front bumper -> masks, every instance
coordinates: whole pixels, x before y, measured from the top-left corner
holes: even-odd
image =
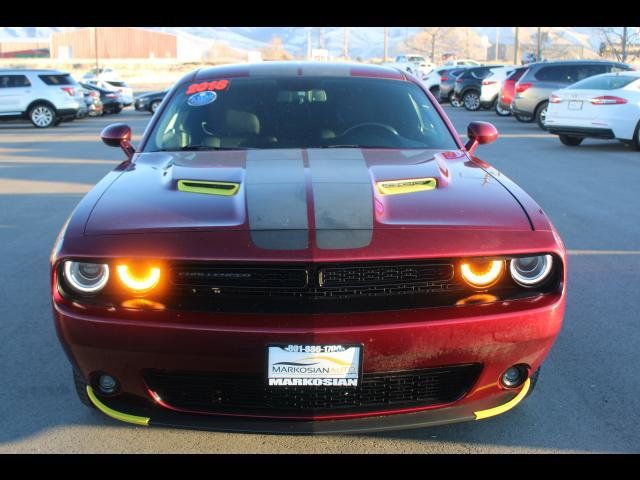
[[[528,379],[517,391],[504,392],[493,397],[488,401],[476,404],[482,410],[474,410],[474,405],[454,406],[401,414],[327,421],[299,421],[247,418],[232,418],[224,416],[202,416],[154,408],[126,405],[101,398],[87,385],[87,393],[95,407],[105,414],[117,420],[142,426],[153,426],[173,428],[185,428],[202,430],[278,434],[328,434],[385,431],[416,428],[485,419],[505,412],[517,406],[529,393],[532,380]]]
[[[65,304],[54,297],[54,314],[57,331],[67,354],[78,372],[89,382],[95,372],[107,372],[120,381],[121,395],[102,400],[113,405],[125,402],[120,411],[127,412],[140,408],[151,424],[230,430],[275,431],[294,433],[373,430],[438,424],[475,419],[474,413],[505,404],[515,396],[515,391],[504,389],[499,382],[500,375],[513,364],[530,365],[530,374],[538,369],[552,345],[561,326],[564,309],[564,293],[537,296],[530,299],[460,307],[340,314],[253,315],[176,312],[164,315],[142,312],[100,315]],[[372,412],[335,415],[330,412],[308,417],[281,416],[270,411],[253,418],[241,412],[220,414],[206,412],[188,412],[159,402],[147,387],[141,371],[150,368],[171,371],[238,373],[263,373],[265,369],[265,346],[278,343],[305,344],[363,344],[363,373],[403,371],[467,363],[481,363],[482,370],[473,386],[463,397],[452,403]]]

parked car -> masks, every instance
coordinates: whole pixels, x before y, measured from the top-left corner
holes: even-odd
[[[480,98],[481,92],[482,81],[491,74],[492,70],[503,66],[482,66],[480,67],[472,67],[467,69],[457,77],[454,83],[453,97],[460,101],[467,110],[475,111],[480,109],[483,105]],[[489,105],[485,105],[487,108]]]
[[[135,109],[138,111],[147,111],[153,114],[157,109],[166,95],[169,89],[158,92],[152,92],[143,94],[136,97],[135,102]]]
[[[102,141],[125,151],[126,161],[105,177],[79,202],[58,236],[51,254],[49,280],[56,331],[73,368],[72,379],[81,402],[114,418],[138,425],[291,433],[362,431],[485,419],[513,408],[531,392],[539,378],[539,369],[561,329],[567,286],[565,247],[550,220],[530,196],[494,168],[476,157],[476,146],[494,141],[499,132],[487,122],[470,122],[466,146],[416,78],[390,67],[360,64],[267,62],[202,68],[177,81],[135,151],[129,127],[119,122],[103,129]]]
[[[113,69],[109,67],[104,67],[102,68],[93,68],[83,76],[83,81],[86,82],[90,80],[117,81],[122,81],[120,75]]]
[[[123,104],[119,92],[113,89],[105,89],[90,83],[80,83],[84,88],[98,92],[103,106],[103,113],[110,114],[117,114],[121,112],[123,108]]]
[[[77,93],[77,85],[69,73],[53,70],[0,69],[0,120],[7,120],[23,118],[30,120],[33,125],[38,128],[47,128],[57,125],[63,121],[70,121],[74,119],[84,103],[82,95]]]
[[[448,101],[453,107],[462,107],[463,105],[461,101],[454,96],[454,88],[456,79],[470,67],[453,67],[451,68],[445,69],[441,75],[440,80],[439,93],[441,101]]]
[[[559,139],[564,145],[577,146],[586,138],[616,139],[630,145],[636,150],[640,150],[640,72],[630,71],[596,75],[573,84],[566,88],[554,91],[549,98],[549,103],[545,120],[546,129],[551,133],[559,135]]]
[[[498,99],[495,105],[495,111],[500,116],[507,116],[511,115],[511,103],[513,99],[515,91],[515,84],[526,71],[528,67],[518,67],[504,80]]]
[[[457,60],[449,60],[447,61],[442,65],[451,67],[460,66],[475,67],[483,65],[481,63],[474,60],[468,59],[459,59]]]
[[[103,106],[102,102],[100,98],[100,93],[95,90],[91,90],[81,87],[83,91],[85,98],[85,103],[87,104],[88,114],[90,116],[101,116],[103,113]]]
[[[524,122],[536,121],[540,128],[544,129],[544,120],[546,115],[549,95],[557,89],[563,88],[586,78],[603,73],[627,71],[631,69],[629,65],[619,62],[591,60],[576,60],[574,61],[540,62],[527,65],[527,71],[517,82],[515,88],[515,95],[511,105],[512,112],[517,120]]]
[[[402,70],[417,76],[420,79],[428,75],[433,69],[435,65],[425,57],[419,54],[404,54],[396,56],[395,61],[393,65]]]
[[[436,99],[440,100],[440,86],[442,75],[450,68],[446,67],[441,67],[433,70],[426,76],[422,80],[424,85],[432,94]]]
[[[515,66],[506,66],[504,67],[491,68],[490,73],[481,81],[480,102],[481,108],[489,109],[494,108],[497,103],[498,97],[503,84],[507,77],[510,76],[517,67]]]
[[[99,87],[106,90],[117,90],[120,94],[120,98],[123,104],[123,107],[127,107],[133,104],[134,98],[133,93],[133,89],[128,86],[124,81],[106,80],[92,80],[86,81],[91,84]]]

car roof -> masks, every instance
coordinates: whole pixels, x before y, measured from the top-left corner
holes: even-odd
[[[323,62],[301,61],[269,61],[264,62],[233,64],[202,68],[196,71],[191,81],[198,81],[215,77],[257,77],[272,76],[295,77],[313,76],[332,77],[370,77],[387,78],[403,80],[407,78],[401,70],[395,67],[351,62]]]
[[[587,64],[595,64],[593,65],[602,64],[624,64],[624,62],[617,61],[613,60],[555,60],[557,61],[537,62],[533,62],[526,65],[526,67],[543,66],[564,65]]]
[[[0,69],[0,74],[19,73],[23,73],[27,72],[32,73],[54,74],[65,75],[69,72],[58,71],[60,70],[46,69],[24,69],[20,68],[10,69]]]

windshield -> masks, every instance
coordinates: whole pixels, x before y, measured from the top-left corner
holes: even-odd
[[[150,135],[145,151],[161,151],[270,148],[353,148],[458,149],[454,139],[433,105],[422,90],[411,82],[385,79],[353,77],[245,77],[228,79],[215,79],[181,87],[176,91]]]
[[[617,75],[602,75],[586,78],[566,88],[571,89],[583,89],[606,90],[613,90],[623,88],[632,82],[640,79],[640,77],[627,75]]]

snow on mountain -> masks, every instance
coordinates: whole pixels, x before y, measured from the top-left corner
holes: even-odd
[[[321,31],[324,45],[332,56],[341,56],[343,52],[344,27],[252,27],[146,27],[153,30],[176,34],[188,34],[209,41],[224,42],[233,48],[245,50],[256,50],[266,47],[270,41],[276,37],[281,39],[286,50],[296,56],[304,56],[307,50],[308,33],[311,32],[311,40],[312,48],[319,48]],[[379,58],[383,56],[384,40],[383,27],[349,27],[348,32],[349,57],[366,59],[374,57]],[[596,51],[601,41],[592,27],[555,27],[542,29],[549,33],[551,41],[566,44],[579,45]],[[26,38],[48,38],[54,32],[69,30],[74,27],[0,27],[0,40]],[[389,27],[389,35],[388,52],[390,56],[398,54],[398,45],[418,31],[421,27]],[[499,31],[499,39],[501,44],[512,44],[514,40],[514,27],[472,27],[481,37],[485,35],[491,43],[495,42],[497,29]],[[536,27],[521,27],[519,34],[521,43],[535,43]]]

